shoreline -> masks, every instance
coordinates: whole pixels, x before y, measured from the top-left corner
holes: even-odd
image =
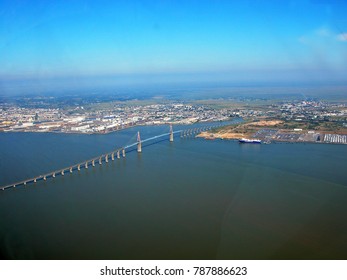
[[[250,134],[244,135],[246,134],[236,136],[235,133],[233,136],[217,133],[203,132],[195,136],[198,138],[202,138],[205,140],[223,140],[238,141],[242,138],[252,139],[256,139]],[[262,144],[266,144],[287,143],[293,144],[298,143],[303,143],[303,144],[307,143],[314,144],[334,144],[347,145],[347,143],[329,142],[322,141],[296,140],[284,140],[273,138],[267,139],[261,139],[262,143]],[[321,135],[323,135],[327,133],[320,132],[316,132]],[[291,133],[289,132],[284,132],[287,133]],[[335,134],[333,133],[328,133],[331,134]],[[336,134],[334,135],[338,135],[340,134]]]
[[[49,130],[45,131],[31,130],[0,130],[0,133],[47,133],[66,134],[87,135],[102,135],[120,131],[131,128],[145,126],[157,126],[174,125],[172,126],[179,125],[187,125],[187,126],[191,125],[202,124],[214,123],[227,122],[231,120],[219,121],[221,120],[217,120],[215,121],[201,121],[193,123],[164,123],[138,124],[125,126],[122,128],[110,130],[104,130],[99,132],[93,131],[95,132],[70,131],[63,131]]]
[[[199,133],[196,137],[203,138],[207,140],[221,139],[224,140],[239,140],[243,138],[250,139],[258,139],[262,141],[262,143],[268,144],[277,142],[278,143],[311,143],[334,144],[347,144],[347,130],[338,131],[340,130],[315,130],[306,128],[299,125],[293,128],[288,128],[285,121],[277,119],[269,119],[257,120],[251,119],[243,123],[231,126],[226,126],[213,131],[203,132]]]

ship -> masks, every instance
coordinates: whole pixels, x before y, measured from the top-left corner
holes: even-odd
[[[253,139],[241,138],[243,139],[239,139],[239,143],[246,143],[257,144],[261,144],[261,140],[259,139]]]

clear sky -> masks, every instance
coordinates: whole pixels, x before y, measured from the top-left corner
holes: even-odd
[[[301,79],[305,77],[317,79],[344,79],[347,75],[347,1],[304,0],[288,1],[255,0],[197,1],[130,1],[102,1],[34,1],[0,0],[0,80],[32,78],[40,79],[54,77],[120,75],[188,75],[228,79],[264,79],[274,78]]]

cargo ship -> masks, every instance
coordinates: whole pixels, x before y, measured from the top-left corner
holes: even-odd
[[[239,139],[239,143],[246,143],[257,144],[261,144],[261,140],[257,139],[251,139],[241,138],[243,139]]]

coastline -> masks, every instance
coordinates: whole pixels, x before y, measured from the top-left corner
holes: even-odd
[[[258,122],[253,120],[248,122],[232,126],[228,126],[220,128],[214,131],[207,131],[199,133],[196,137],[208,140],[222,139],[223,140],[239,140],[243,138],[250,139],[260,139],[264,144],[277,143],[306,143],[329,144],[347,144],[347,134],[344,130],[340,132],[336,131],[328,131],[301,129],[296,128],[292,129],[288,129],[284,128],[285,122],[278,120],[263,120]]]

